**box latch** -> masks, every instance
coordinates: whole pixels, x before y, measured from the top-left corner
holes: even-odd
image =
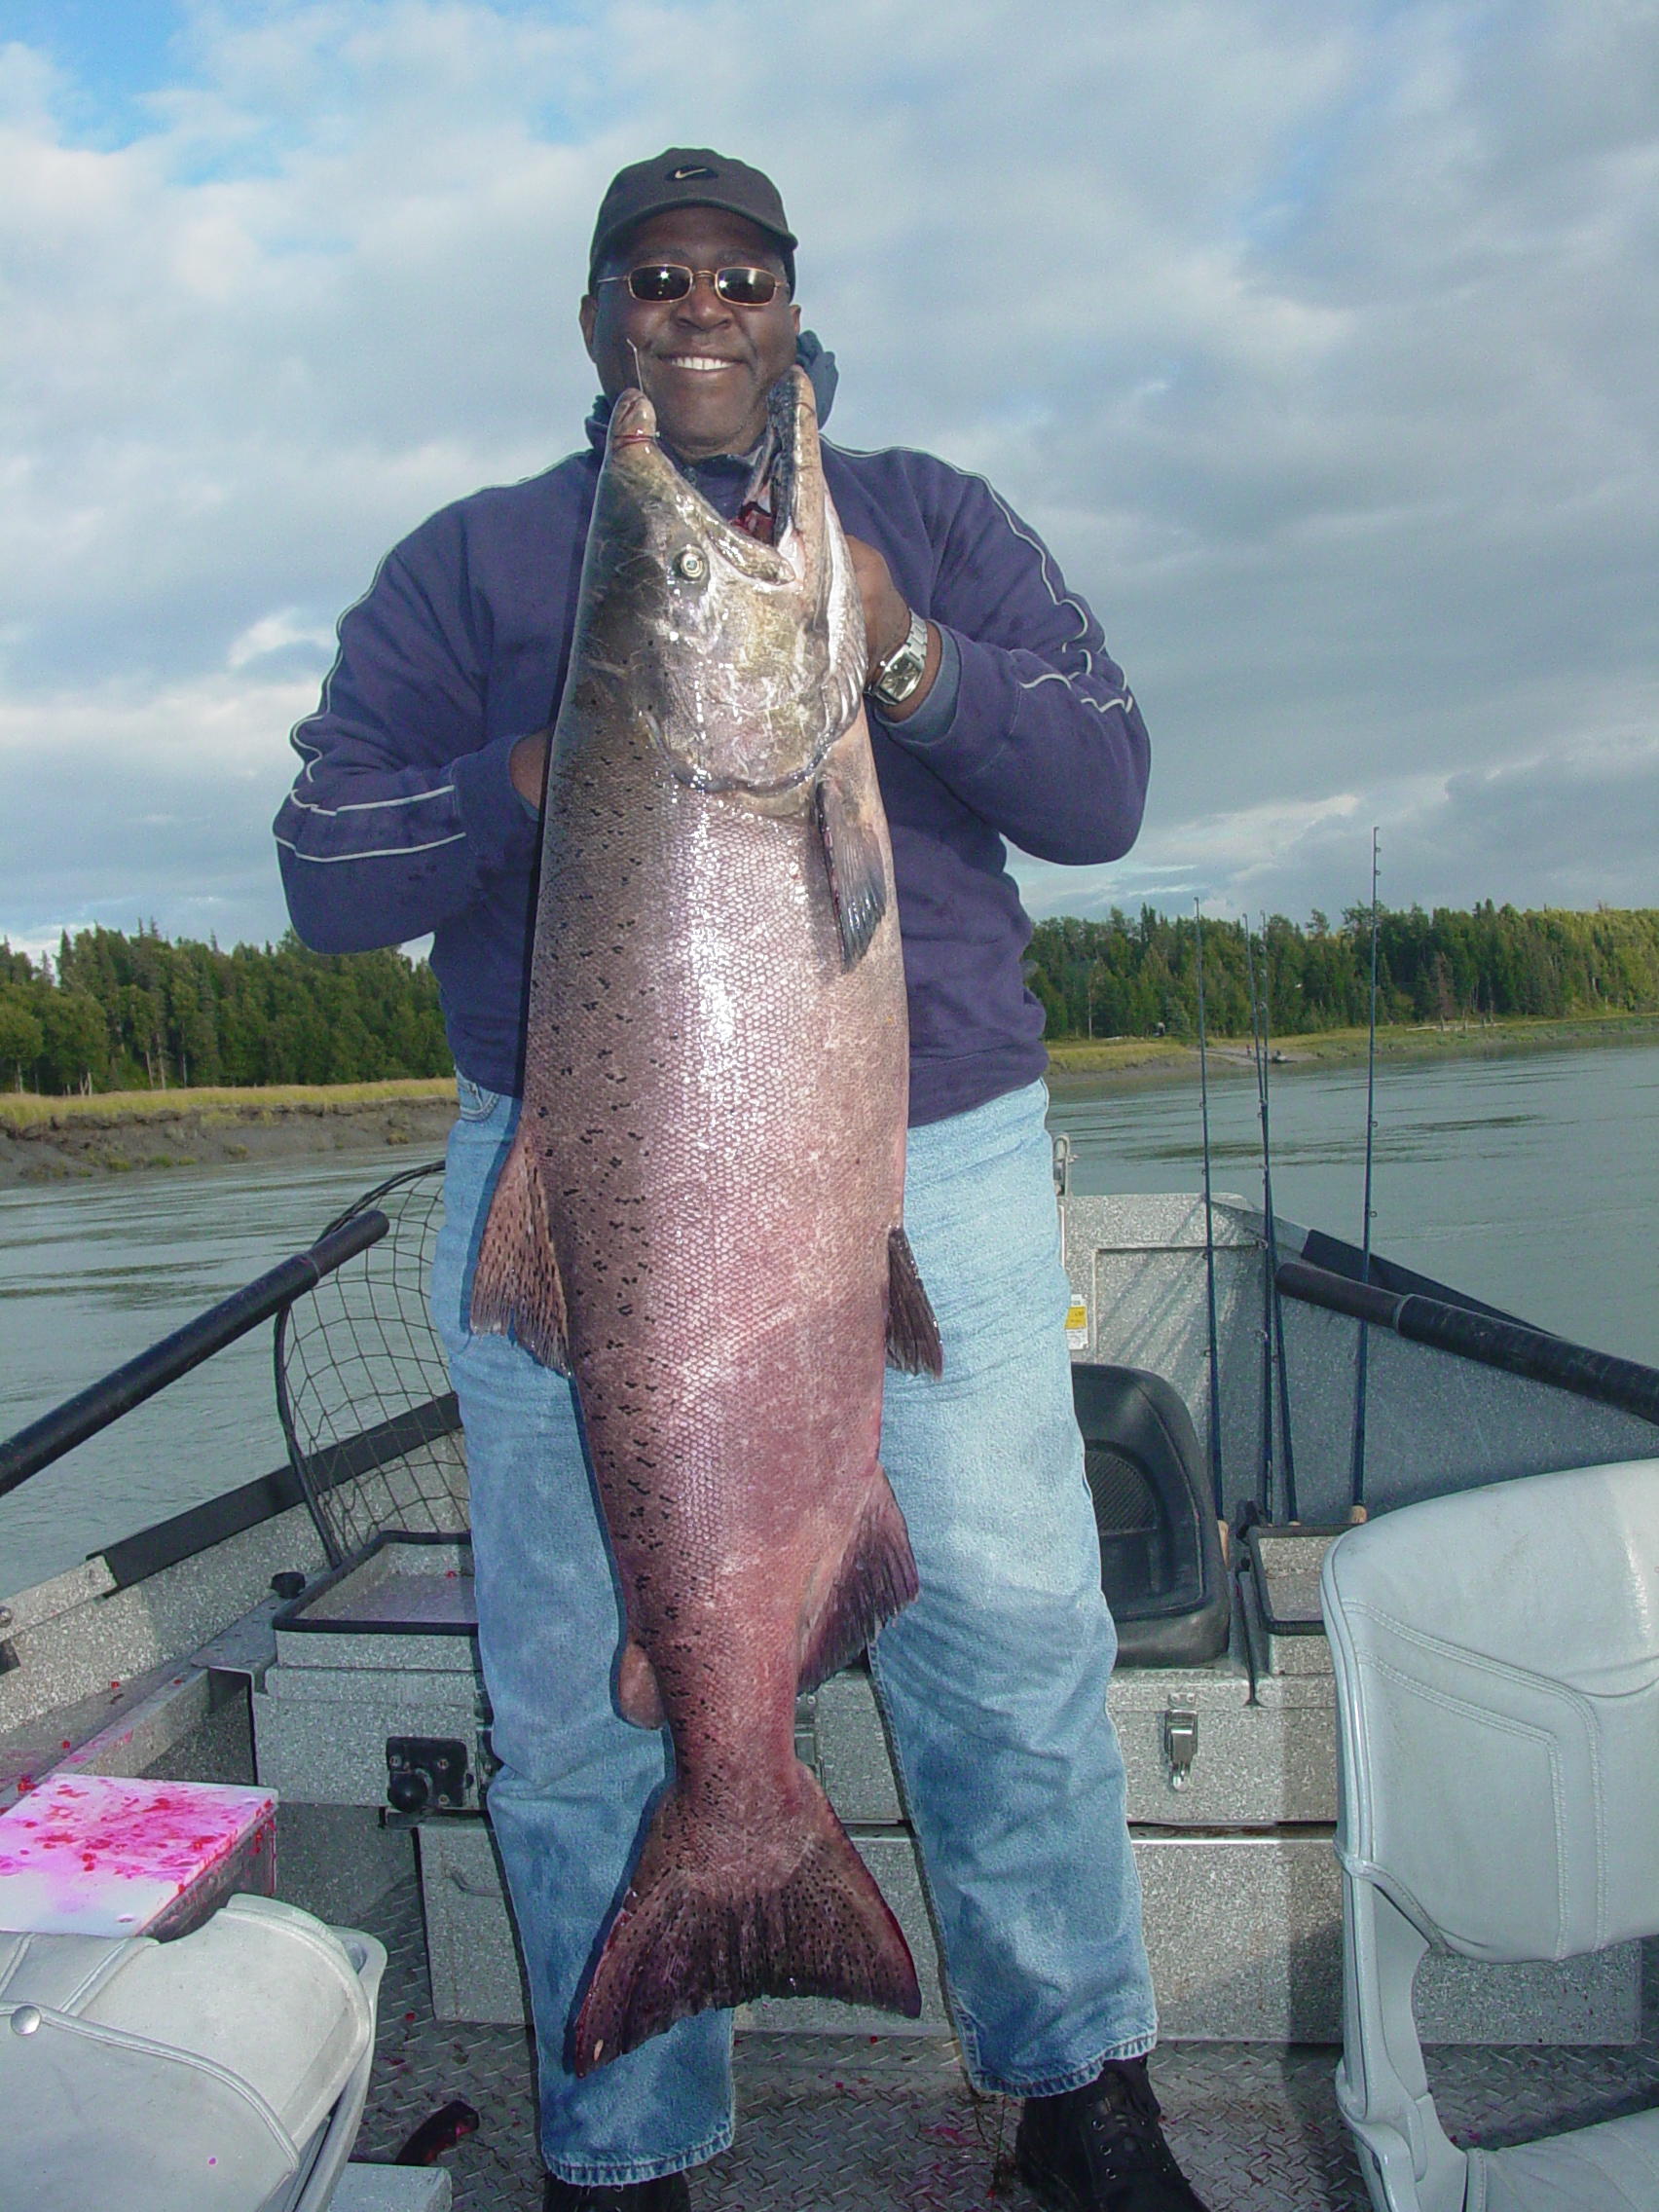
[[[821,1777],[815,1695],[809,1692],[797,1696],[794,1719],[794,1751],[796,1758],[817,1776]]]
[[[1182,1790],[1187,1787],[1197,1751],[1198,1738],[1198,1714],[1194,1707],[1171,1699],[1163,1720],[1163,1744],[1171,1789]]]

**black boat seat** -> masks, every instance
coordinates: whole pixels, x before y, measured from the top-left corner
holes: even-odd
[[[1074,1403],[1085,1445],[1085,1466],[1100,1539],[1103,1586],[1118,1631],[1120,1667],[1202,1665],[1220,1655],[1230,1641],[1231,1596],[1202,1456],[1188,1409],[1170,1384],[1156,1374],[1122,1367],[1073,1363]]]

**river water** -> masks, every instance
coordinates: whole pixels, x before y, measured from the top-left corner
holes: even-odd
[[[1376,1250],[1568,1338],[1659,1366],[1659,1047],[1633,1046],[1379,1068],[1374,1183]],[[343,1159],[169,1173],[0,1192],[0,1435],[10,1433],[309,1241],[355,1195],[406,1161],[370,1151]],[[0,1502],[0,1594],[27,1587],[109,1542],[277,1466],[285,1454],[274,1407],[270,1328],[263,1328]],[[1194,1082],[1159,1083],[1105,1092],[1097,1081],[1055,1075],[1051,1125],[1072,1134],[1078,1192],[1196,1190],[1201,1187],[1198,1088]],[[1365,1070],[1274,1068],[1271,1095],[1275,1207],[1280,1216],[1359,1242],[1365,1137]],[[1260,1133],[1252,1076],[1212,1063],[1210,1116],[1213,1187],[1261,1202]]]

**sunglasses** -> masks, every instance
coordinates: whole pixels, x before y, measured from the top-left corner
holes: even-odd
[[[716,296],[727,305],[756,309],[771,303],[784,280],[772,271],[754,266],[734,266],[712,270],[694,270],[684,265],[667,263],[643,265],[623,275],[599,277],[598,284],[626,282],[633,299],[647,304],[668,304],[687,298],[700,276],[710,276]]]

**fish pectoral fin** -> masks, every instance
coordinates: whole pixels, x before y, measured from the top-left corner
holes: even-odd
[[[500,1171],[488,1215],[477,1260],[470,1308],[470,1325],[475,1332],[508,1335],[545,1366],[570,1373],[566,1305],[550,1231],[538,1162],[522,1127]]]
[[[619,1709],[624,1718],[634,1725],[648,1730],[661,1729],[666,1718],[657,1677],[645,1650],[631,1639],[623,1648],[618,1669],[617,1697]]]
[[[938,1322],[920,1276],[911,1247],[902,1226],[889,1232],[889,1278],[887,1334],[887,1362],[902,1371],[912,1373],[926,1372],[937,1378],[942,1375],[943,1359]]]
[[[814,794],[816,820],[825,856],[845,971],[855,968],[867,949],[887,910],[888,902],[883,854],[879,836],[851,784],[833,767],[821,778]]]
[[[798,1691],[811,1691],[858,1655],[884,1623],[916,1597],[920,1585],[903,1517],[884,1470],[877,1463],[868,1492],[822,1604],[809,1610],[802,1627]]]

